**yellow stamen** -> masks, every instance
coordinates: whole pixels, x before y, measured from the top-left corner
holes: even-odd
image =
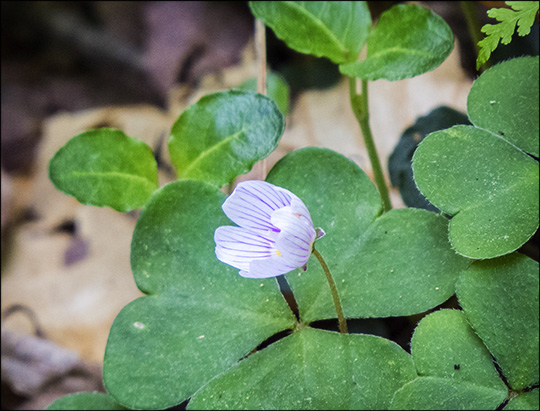
[[[276,249],[276,254],[280,257],[282,257],[282,255],[279,250]]]

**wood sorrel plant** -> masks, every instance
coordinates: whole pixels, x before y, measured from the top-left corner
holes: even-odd
[[[50,177],[56,187],[86,204],[111,207],[121,212],[143,207],[132,238],[131,263],[136,284],[147,296],[135,300],[122,310],[112,326],[104,359],[104,384],[109,394],[80,393],[60,399],[50,408],[167,408],[189,399],[188,409],[495,409],[508,401],[506,409],[538,408],[538,263],[516,251],[538,229],[538,57],[522,57],[493,66],[475,81],[468,98],[468,116],[473,126],[458,126],[430,134],[420,145],[414,157],[414,180],[421,191],[441,213],[412,208],[392,210],[369,126],[367,91],[369,79],[401,80],[434,69],[450,54],[454,36],[442,19],[422,7],[398,4],[383,14],[374,29],[366,2],[253,2],[250,9],[294,50],[330,58],[351,81],[350,96],[373,166],[377,188],[356,164],[332,150],[310,147],[287,154],[269,172],[266,183],[245,183],[228,199],[218,188],[230,183],[274,150],[284,130],[284,117],[270,98],[252,92],[231,90],[205,96],[181,114],[171,130],[168,150],[180,180],[158,188],[156,163],[149,147],[118,130],[102,129],[89,131],[73,138],[50,161]],[[410,354],[392,341],[374,335],[341,333],[310,327],[316,320],[407,316],[426,312],[456,295],[462,310],[442,309],[422,318],[412,337]],[[285,274],[298,305],[298,319],[288,306],[273,276]],[[256,351],[257,346],[278,333],[282,338]],[[367,42],[367,58],[357,62],[359,53]],[[314,226],[320,226],[327,235],[313,243],[319,235]],[[361,78],[361,94],[356,91],[355,78]]]

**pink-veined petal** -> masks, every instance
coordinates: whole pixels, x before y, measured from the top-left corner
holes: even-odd
[[[262,259],[266,259],[276,254],[274,243],[270,240],[240,227],[227,226],[217,227],[214,237],[216,245],[215,252],[218,259],[225,263],[241,270],[249,270],[250,264],[253,260]]]
[[[291,200],[291,207],[293,210],[293,212],[300,214],[304,217],[309,221],[310,226],[313,226],[313,224],[310,213],[304,203],[297,197],[293,194],[294,197]]]
[[[301,240],[295,236],[282,233],[276,242],[276,247],[282,257],[289,265],[293,265],[296,267],[300,267],[306,264],[311,254],[311,244],[307,245]]]
[[[228,218],[238,225],[247,229],[265,232],[269,230],[277,231],[271,223],[271,216],[274,211],[290,204],[290,200],[285,192],[278,191],[276,186],[262,181],[246,181],[238,184],[233,192],[224,203],[222,207]]]
[[[296,212],[289,206],[275,211],[272,215],[272,223],[277,226],[281,230],[275,242],[275,246],[282,256],[288,263],[297,267],[303,266],[309,259],[312,249],[312,245],[316,237],[316,232],[310,220],[306,216]]]
[[[282,232],[286,231],[291,233],[310,244],[315,240],[316,233],[310,218],[307,216],[294,211],[292,207],[288,206],[275,211],[272,215],[271,219],[271,223],[278,228]]]
[[[250,265],[249,270],[242,270],[239,274],[244,277],[251,278],[267,278],[285,274],[297,268],[289,263],[282,257],[275,254],[272,258],[253,260]]]
[[[215,231],[216,256],[223,262],[239,269],[241,276],[252,278],[267,278],[285,274],[305,265],[311,255],[313,243],[317,237],[310,214],[303,202],[295,195],[286,189],[261,181],[246,181],[239,184],[222,206],[226,215],[240,227],[220,227]]]

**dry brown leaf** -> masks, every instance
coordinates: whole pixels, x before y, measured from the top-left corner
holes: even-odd
[[[102,362],[107,336],[113,320],[122,307],[141,295],[135,285],[131,271],[129,257],[131,237],[136,223],[135,213],[121,214],[109,208],[83,206],[73,198],[58,191],[48,179],[48,163],[56,151],[75,135],[94,127],[113,127],[121,129],[128,135],[138,138],[155,148],[163,137],[167,135],[172,121],[167,114],[160,109],[148,106],[110,107],[74,113],[65,113],[54,116],[44,124],[44,134],[37,161],[36,171],[28,205],[34,209],[37,219],[22,225],[14,232],[8,257],[4,263],[2,279],[2,308],[14,304],[26,304],[38,313],[44,329],[54,342],[77,351],[83,358]],[[75,227],[74,235],[58,229],[67,223]],[[164,184],[171,180],[171,175],[161,172],[160,183]],[[15,323],[13,328],[17,330],[19,326]]]
[[[45,339],[28,335],[21,335],[2,329],[1,338],[2,342],[1,359],[2,384],[7,388],[3,389],[2,404],[3,409],[43,409],[49,405],[55,400],[67,394],[80,391],[104,391],[101,380],[101,367],[84,363],[76,352],[61,347]]]

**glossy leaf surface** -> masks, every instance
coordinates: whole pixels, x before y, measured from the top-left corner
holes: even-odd
[[[151,149],[141,141],[127,136],[120,130],[103,128],[85,132],[71,139],[54,155],[49,164],[49,177],[57,189],[76,198],[82,204],[98,206],[108,206],[118,211],[126,212],[143,206],[158,186],[157,165]]]
[[[303,1],[254,1],[249,3],[253,14],[273,30],[277,36],[281,39],[291,48],[303,53],[310,54],[320,57],[325,57],[336,63],[340,63],[355,60],[366,40],[371,23],[371,17],[366,2],[362,1],[341,1],[325,2]]]
[[[361,78],[365,80],[372,80],[384,79],[392,81],[413,77],[434,69],[442,63],[453,49],[453,35],[451,30],[442,18],[431,11],[419,6],[402,4],[394,6],[382,14],[376,27],[370,32],[367,42],[367,58],[359,62],[352,62],[340,65],[340,71],[348,76]]]
[[[229,183],[236,177],[249,171],[256,162],[268,156],[276,147],[283,133],[285,125],[284,118],[274,102],[264,95],[238,90],[231,90],[205,95],[196,103],[187,108],[179,117],[172,128],[169,144],[169,152],[174,165],[177,170],[179,179],[204,181],[219,187]]]

